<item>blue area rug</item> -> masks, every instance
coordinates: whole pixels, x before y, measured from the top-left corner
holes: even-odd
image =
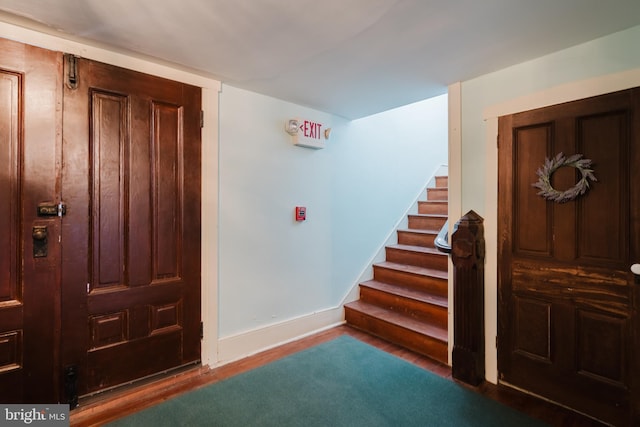
[[[110,426],[233,426],[244,427],[263,426],[284,427],[288,426],[357,427],[390,426],[394,427],[415,426],[507,426],[530,427],[546,425],[521,413],[466,389],[452,381],[440,377],[374,347],[347,336],[342,336],[336,339],[305,350],[264,366],[178,397],[115,422]]]

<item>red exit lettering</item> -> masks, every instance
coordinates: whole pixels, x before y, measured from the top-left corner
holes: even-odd
[[[301,128],[303,132],[304,137],[316,139],[320,139],[321,135],[321,130],[322,124],[305,120]]]

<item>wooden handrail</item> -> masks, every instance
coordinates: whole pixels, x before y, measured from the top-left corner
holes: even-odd
[[[439,232],[435,239],[434,244],[436,248],[440,251],[448,254],[451,253],[451,246],[449,242],[448,235],[448,219]]]

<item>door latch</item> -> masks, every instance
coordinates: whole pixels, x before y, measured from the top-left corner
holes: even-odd
[[[37,210],[37,215],[41,217],[45,217],[56,216],[61,217],[66,214],[66,205],[61,202],[57,203],[49,202],[43,202],[38,205]]]

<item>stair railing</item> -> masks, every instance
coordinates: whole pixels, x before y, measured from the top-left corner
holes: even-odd
[[[448,235],[448,230],[449,226],[447,219],[434,240],[434,244],[436,248],[440,251],[448,254],[451,253],[451,246],[449,242]]]

